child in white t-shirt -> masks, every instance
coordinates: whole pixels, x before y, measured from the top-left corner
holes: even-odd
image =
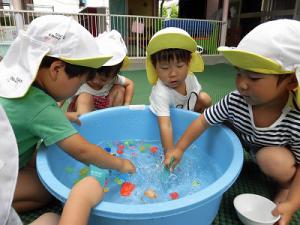
[[[97,70],[97,74],[95,78],[82,85],[74,97],[69,105],[67,115],[70,117],[73,113],[69,112],[75,112],[76,115],[79,115],[96,110],[111,107],[124,105],[128,105],[131,103],[134,91],[134,84],[132,80],[118,74],[122,67],[126,66],[128,64],[127,49],[123,40],[119,32],[113,29],[112,31],[103,33],[96,38],[98,46],[103,55],[113,55],[113,57]]]
[[[170,107],[174,107],[199,112],[203,112],[203,110],[211,105],[211,97],[206,93],[201,91],[201,86],[198,81],[193,72],[202,72],[204,68],[204,64],[200,55],[197,51],[197,44],[187,32],[179,28],[170,27],[161,30],[152,37],[147,47],[147,57],[146,66],[147,76],[150,84],[154,85],[150,97],[150,110],[157,116],[160,129],[161,140],[165,153],[174,148],[172,126],[170,118]]]

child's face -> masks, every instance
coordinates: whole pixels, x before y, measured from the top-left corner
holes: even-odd
[[[188,66],[187,62],[175,60],[165,61],[158,61],[155,66],[156,71],[159,79],[168,87],[176,90],[185,84],[185,80],[187,76],[188,72]]]
[[[75,95],[75,94],[82,84],[86,83],[88,76],[88,74],[84,74],[80,76],[69,78],[66,73],[62,70],[62,72],[58,75],[56,80],[52,84],[50,88],[49,85],[47,90],[56,101],[59,101],[64,100]]]
[[[91,80],[86,83],[92,88],[96,90],[99,90],[103,88],[103,86],[110,82],[114,77],[114,75],[112,74],[108,75],[110,76],[105,76],[101,74],[97,73],[94,79]]]
[[[288,78],[282,81],[281,83],[277,84],[279,75],[262,74],[244,70],[239,69],[237,70],[236,85],[237,89],[247,102],[251,105],[261,105],[271,103],[276,103],[276,101],[285,95],[288,91],[287,87],[289,80]]]

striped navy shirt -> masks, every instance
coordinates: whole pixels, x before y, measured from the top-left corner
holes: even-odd
[[[204,111],[204,115],[208,123],[212,125],[226,121],[228,121],[232,123],[234,127],[239,133],[242,140],[260,147],[275,146],[281,146],[286,147],[292,151],[295,156],[297,163],[300,164],[300,111],[293,101],[293,108],[287,104],[283,110],[281,115],[270,127],[256,127],[253,120],[252,108],[243,98],[238,91],[233,91],[227,95],[216,104]]]

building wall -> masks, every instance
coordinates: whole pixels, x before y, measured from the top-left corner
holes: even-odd
[[[131,15],[140,15],[149,16],[153,16],[154,7],[153,2],[152,0],[128,0],[128,14]]]
[[[110,14],[116,14],[123,15],[127,14],[125,5],[126,3],[126,1],[124,0],[110,0],[109,2]]]

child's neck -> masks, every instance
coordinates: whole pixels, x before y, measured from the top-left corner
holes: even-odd
[[[286,96],[281,96],[269,103],[260,105],[252,106],[253,118],[255,126],[260,127],[268,127],[272,125],[281,115],[283,110],[287,103],[289,98],[289,92],[288,92],[284,95]]]
[[[186,87],[186,83],[185,82],[181,82],[183,83],[178,86],[179,87],[174,88],[174,90],[184,96],[187,95]]]

